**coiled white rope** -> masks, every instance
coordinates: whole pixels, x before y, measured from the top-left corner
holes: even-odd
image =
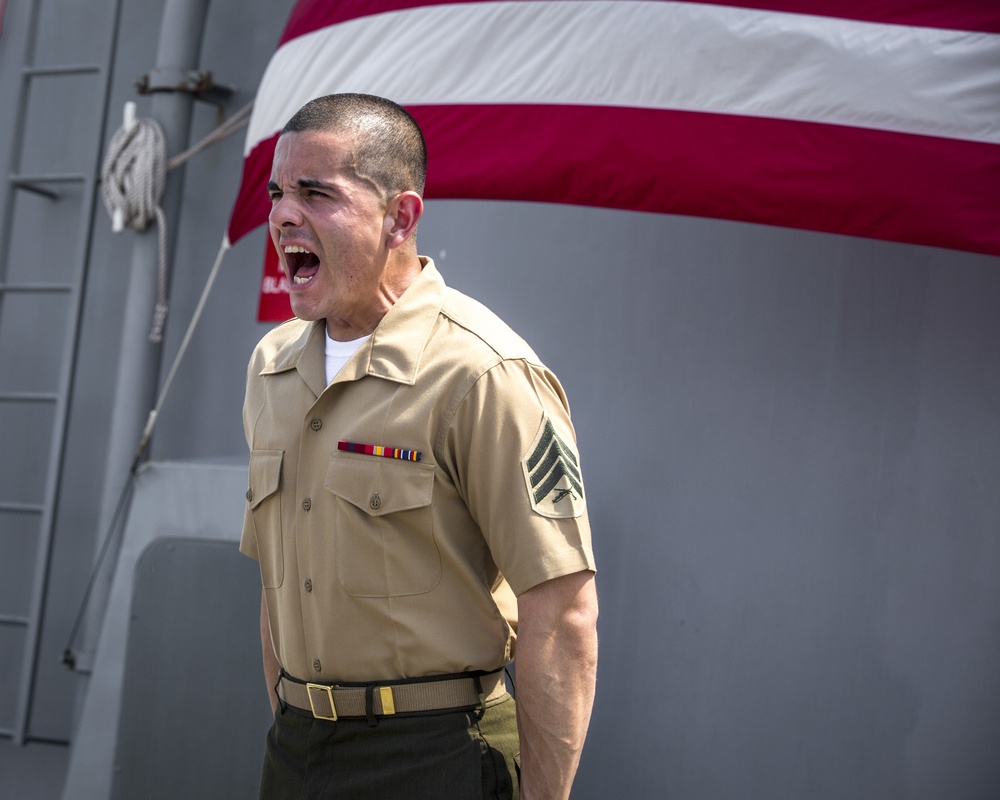
[[[152,327],[149,338],[154,343],[161,342],[167,311],[168,263],[167,258],[167,224],[160,202],[166,183],[166,172],[179,166],[209,145],[230,135],[247,124],[252,107],[250,103],[213,131],[200,142],[168,161],[166,157],[165,138],[161,127],[153,118],[131,119],[132,107],[127,106],[125,123],[112,137],[101,171],[103,200],[116,232],[124,227],[143,232],[151,220],[156,220],[158,236],[158,277],[157,296]]]
[[[150,341],[157,342],[162,341],[162,332],[167,310],[166,221],[160,203],[165,185],[166,165],[165,139],[162,129],[156,121],[148,118],[133,121],[131,125],[125,124],[112,137],[101,172],[103,197],[106,208],[117,228],[123,225],[133,230],[144,231],[151,220],[157,220],[158,238],[158,292]]]

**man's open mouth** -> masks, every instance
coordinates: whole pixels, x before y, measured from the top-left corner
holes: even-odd
[[[292,284],[303,285],[309,282],[317,273],[319,269],[319,260],[317,256],[303,247],[296,245],[286,245],[283,249],[285,259],[290,275]]]

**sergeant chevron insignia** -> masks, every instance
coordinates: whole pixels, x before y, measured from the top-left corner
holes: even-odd
[[[584,509],[584,491],[578,457],[571,444],[559,436],[551,420],[546,415],[535,439],[521,463],[532,508],[541,515],[552,518],[566,518],[580,516]]]

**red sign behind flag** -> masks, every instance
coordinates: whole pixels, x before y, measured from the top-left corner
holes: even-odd
[[[277,253],[269,240],[265,246],[264,263],[258,307],[258,321],[283,321],[289,319],[293,316],[290,304],[286,277],[281,266]]]

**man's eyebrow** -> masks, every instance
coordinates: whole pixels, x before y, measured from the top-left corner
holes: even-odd
[[[301,189],[320,189],[331,192],[336,190],[334,186],[317,179],[303,178],[296,182],[297,187]],[[268,192],[278,192],[282,191],[280,186],[274,181],[269,181],[267,185]]]

